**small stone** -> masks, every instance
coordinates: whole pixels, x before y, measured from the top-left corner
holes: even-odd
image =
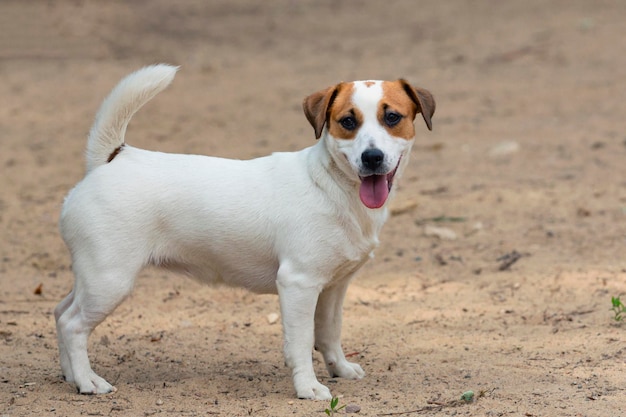
[[[457,236],[456,232],[448,228],[429,225],[426,225],[423,233],[427,236],[431,236],[436,237],[443,240],[456,240]]]
[[[415,201],[410,200],[400,203],[396,203],[390,207],[390,216],[394,216],[406,213],[414,210],[418,205],[419,204]]]
[[[103,346],[108,347],[110,345],[110,341],[107,335],[103,335],[101,338],[99,343]]]
[[[277,313],[271,313],[267,315],[267,320],[270,325],[272,325],[278,322],[279,316]]]
[[[35,289],[33,292],[33,294],[38,295],[42,295],[43,293],[43,285],[41,282]]]
[[[355,404],[350,404],[345,407],[345,412],[348,413],[358,413],[361,411],[361,407]]]
[[[515,141],[504,141],[499,143],[492,147],[489,151],[489,156],[493,158],[497,158],[509,156],[519,151],[520,147],[519,143]]]
[[[164,401],[163,403],[163,400],[159,398],[159,399],[156,400],[156,405],[160,406],[163,405]]]
[[[581,31],[588,31],[594,28],[595,24],[595,22],[593,18],[587,17],[582,19],[581,19],[578,26]]]

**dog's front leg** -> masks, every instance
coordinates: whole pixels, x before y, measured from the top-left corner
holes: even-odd
[[[327,288],[320,294],[316,310],[315,319],[315,348],[322,353],[328,372],[331,377],[340,377],[350,379],[360,379],[364,377],[365,373],[360,365],[348,361],[345,356],[341,344],[342,314],[342,308],[349,279],[344,279]]]
[[[319,382],[315,375],[313,367],[312,354],[314,342],[314,315],[320,291],[320,285],[315,278],[303,273],[299,273],[286,266],[281,266],[278,273],[277,284],[280,303],[284,338],[284,350],[285,360],[292,372],[294,385],[298,398],[307,399],[327,400],[332,398],[330,390]]]

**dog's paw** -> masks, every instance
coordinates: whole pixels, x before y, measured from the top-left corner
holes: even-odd
[[[325,386],[317,381],[312,382],[314,383],[306,384],[300,384],[300,386],[296,386],[297,395],[299,399],[324,400],[330,400],[332,397],[330,390]]]
[[[80,382],[76,381],[77,390],[81,394],[87,395],[104,394],[112,393],[117,391],[117,389],[95,373],[91,372],[88,377],[81,380]]]
[[[361,379],[365,376],[365,372],[359,364],[350,362],[346,360],[340,362],[327,364],[327,368],[330,376],[356,380]]]

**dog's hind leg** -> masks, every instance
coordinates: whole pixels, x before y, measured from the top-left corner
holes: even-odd
[[[360,379],[364,377],[365,373],[360,365],[347,361],[341,345],[342,311],[343,303],[345,295],[350,279],[345,279],[327,288],[320,294],[316,308],[315,319],[315,344],[316,350],[320,351],[323,355],[326,367],[331,377],[340,377],[350,379]]]
[[[60,357],[61,370],[66,381],[70,382],[74,382],[74,380],[69,357],[65,344],[59,323],[60,318],[67,310],[73,302],[74,298],[74,291],[72,290],[57,306],[54,311],[55,321],[56,319],[58,345]]]
[[[136,267],[131,268],[118,265],[106,268],[96,268],[91,265],[86,265],[83,258],[81,262],[75,262],[73,267],[76,278],[74,289],[70,295],[60,303],[55,312],[63,372],[68,380],[73,381],[81,394],[100,394],[112,392],[116,389],[92,370],[87,353],[87,344],[88,338],[94,328],[106,318],[131,292],[135,277],[140,268]]]

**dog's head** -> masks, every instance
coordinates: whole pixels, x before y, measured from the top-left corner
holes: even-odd
[[[303,103],[304,112],[315,131],[316,138],[324,137],[327,141],[330,153],[339,167],[351,178],[360,183],[359,193],[362,203],[369,208],[380,208],[385,204],[393,185],[394,178],[399,174],[407,160],[415,136],[414,121],[417,114],[421,113],[428,129],[432,129],[431,119],[435,110],[435,103],[432,94],[427,90],[415,87],[401,79],[396,81],[359,81],[339,84],[308,96]]]

